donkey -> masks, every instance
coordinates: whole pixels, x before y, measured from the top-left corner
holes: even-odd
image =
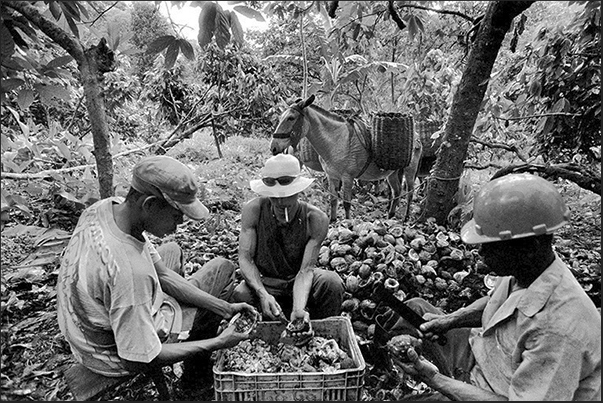
[[[345,218],[349,220],[353,185],[354,179],[373,181],[386,179],[390,188],[388,210],[388,218],[393,218],[400,200],[403,182],[406,195],[406,203],[402,217],[404,222],[407,218],[413,195],[415,178],[422,152],[421,142],[415,137],[411,160],[406,168],[395,170],[384,170],[378,167],[371,157],[370,146],[370,131],[360,119],[346,119],[339,115],[312,104],[316,97],[312,95],[305,100],[298,100],[287,108],[281,115],[273,136],[270,146],[273,155],[287,151],[290,146],[295,150],[302,138],[307,138],[320,157],[320,161],[328,179],[330,196],[330,222],[336,222],[339,190],[342,188]]]

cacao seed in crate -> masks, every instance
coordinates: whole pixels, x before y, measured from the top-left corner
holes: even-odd
[[[364,384],[365,362],[356,338],[349,318],[342,316],[336,316],[324,319],[312,320],[312,327],[316,335],[328,338],[334,339],[353,361],[355,367],[347,369],[342,369],[327,373],[323,372],[249,373],[230,371],[224,371],[224,355],[220,349],[213,368],[215,401],[294,401],[301,400],[324,401],[360,401]],[[284,325],[278,321],[258,322],[256,330],[250,337],[255,338],[260,338],[271,344],[277,344]]]

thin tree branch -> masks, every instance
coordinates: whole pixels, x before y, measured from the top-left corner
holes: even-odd
[[[476,19],[469,16],[463,13],[457,11],[449,10],[436,9],[434,8],[416,5],[408,4],[403,4],[405,5],[400,5],[399,8],[411,8],[420,9],[428,11],[432,11],[441,14],[446,14],[458,16],[469,21],[473,23],[475,23]]]
[[[389,0],[388,3],[388,10],[392,18],[397,25],[400,30],[403,30],[406,26],[406,24],[402,21],[397,12],[394,6],[394,2],[393,0]]]
[[[547,178],[551,179],[562,178],[574,182],[580,187],[589,191],[601,195],[601,173],[593,170],[589,167],[570,163],[562,163],[549,165],[533,164],[511,165],[501,169],[495,173],[491,179],[494,179],[512,173],[528,172],[531,173],[538,173]]]
[[[544,117],[557,116],[579,117],[583,115],[579,114],[578,114],[559,112],[552,112],[550,113],[546,113],[526,116],[518,117],[512,117],[506,118],[498,116],[494,116],[494,118],[501,120],[510,121],[523,120],[527,119]]]
[[[490,148],[497,148],[506,150],[515,153],[523,162],[527,162],[527,158],[522,155],[522,154],[516,146],[511,146],[501,143],[492,143],[484,141],[479,139],[474,136],[472,136],[470,141],[476,143],[486,146]]]
[[[66,128],[67,132],[70,129],[74,122],[75,117],[84,99],[84,95],[82,95],[79,99],[79,100],[73,113],[69,123]]]
[[[63,30],[56,24],[42,15],[37,8],[32,5],[28,2],[22,1],[12,1],[8,2],[3,2],[4,6],[12,9],[18,12],[33,23],[35,25],[43,32],[63,48],[80,64],[83,62],[85,57],[83,48],[79,41],[72,35]]]
[[[0,172],[0,179],[26,180],[31,179],[40,179],[52,177],[55,174],[67,173],[82,170],[88,168],[95,168],[97,164],[85,164],[87,165],[82,165],[71,167],[40,171],[35,173],[18,173]],[[148,144],[142,147],[124,151],[113,156],[113,159],[134,153],[144,151],[144,150],[156,145],[163,140],[150,144]]]
[[[302,94],[302,98],[305,99],[307,95],[308,78],[308,74],[307,57],[305,45],[305,39],[303,33],[303,13],[300,13],[300,40],[302,49],[303,67],[303,77]]]
[[[90,6],[98,13],[98,16],[93,20],[85,23],[88,24],[92,26],[109,11],[113,8],[119,3],[116,1],[110,6],[105,10],[99,12],[96,8],[94,4],[94,2],[89,2]]]
[[[494,163],[490,163],[485,165],[465,164],[464,167],[465,169],[484,170],[492,168],[501,169],[502,167],[503,166]]]

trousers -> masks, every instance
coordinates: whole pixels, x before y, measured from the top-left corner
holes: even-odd
[[[307,308],[312,319],[323,319],[332,316],[336,316],[340,314],[344,291],[344,286],[343,281],[337,273],[323,269],[315,268]],[[268,278],[264,284],[268,292],[273,295],[283,310],[286,316],[290,315],[292,307],[292,297],[293,281],[282,281],[282,286],[277,285],[277,283]],[[233,299],[239,302],[246,302],[256,306],[259,304],[258,298],[244,280],[234,290]]]

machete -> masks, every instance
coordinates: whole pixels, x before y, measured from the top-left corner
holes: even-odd
[[[381,281],[376,281],[373,286],[372,297],[373,301],[378,303],[382,301],[384,302],[401,317],[407,321],[414,327],[418,329],[420,325],[426,321],[424,318],[412,309],[386,289]],[[443,335],[438,335],[437,343],[443,346],[446,344],[448,339]]]

